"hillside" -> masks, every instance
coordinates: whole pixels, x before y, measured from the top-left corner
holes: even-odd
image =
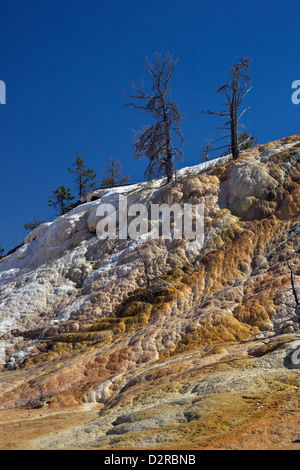
[[[0,378],[0,448],[66,449],[135,448],[191,449],[300,448],[299,367],[292,362],[291,356],[300,337],[299,320],[295,315],[290,269],[300,276],[300,134],[243,151],[239,159],[234,161],[228,156],[178,171],[176,184],[167,185],[164,179],[96,191],[88,196],[87,201],[54,221],[40,225],[26,237],[24,245],[0,262],[0,336],[6,355]],[[128,198],[129,204],[174,203],[205,204],[205,236],[203,248],[188,251],[185,239],[172,240],[154,239],[144,236],[136,240],[101,240],[96,236],[97,208],[102,203],[116,204],[120,194]],[[141,254],[146,261],[154,288],[147,291],[145,272]]]

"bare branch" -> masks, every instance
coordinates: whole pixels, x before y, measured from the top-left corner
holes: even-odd
[[[181,147],[183,144],[183,138],[181,130],[181,115],[179,110],[177,104],[168,97],[169,91],[169,83],[178,60],[174,60],[173,57],[168,54],[164,57],[156,52],[154,64],[146,58],[146,66],[153,79],[153,86],[152,84],[153,95],[147,95],[144,88],[144,84],[142,84],[142,88],[138,88],[133,85],[133,89],[137,92],[137,95],[124,95],[128,98],[142,100],[142,104],[131,101],[125,104],[131,106],[139,111],[143,111],[152,115],[155,120],[155,124],[145,129],[142,133],[135,133],[135,148],[134,157],[139,158],[145,155],[150,161],[145,173],[148,177],[158,175],[165,174],[169,183],[173,177],[174,168],[173,161],[175,157],[182,158],[182,153],[179,147],[173,146],[173,138],[178,139]]]
[[[222,117],[227,116],[227,113],[223,112],[219,112],[207,111],[201,111],[202,114],[206,114],[220,116]]]
[[[251,80],[247,73],[248,72],[251,59],[245,57],[241,59],[229,70],[230,80],[218,89],[216,93],[224,93],[226,97],[226,111],[217,112],[207,111],[202,111],[202,113],[223,117],[227,117],[228,119],[223,128],[229,125],[231,132],[231,152],[234,159],[238,158],[239,154],[238,129],[239,121],[248,108],[247,108],[238,116],[239,108],[243,100],[251,89],[251,87],[246,90],[246,83],[249,83]]]
[[[291,274],[291,282],[293,295],[295,299],[296,305],[296,307],[299,306],[299,300],[297,292],[295,287],[294,274],[292,269],[289,263],[287,263],[289,269]]]
[[[250,107],[245,108],[239,116],[238,119],[239,122],[240,119],[246,111],[250,109],[252,107],[248,106]]]

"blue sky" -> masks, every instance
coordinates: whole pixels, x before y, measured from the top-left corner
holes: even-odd
[[[182,127],[185,139],[184,160],[178,167],[197,164],[204,139],[217,136],[218,118],[200,114],[203,109],[220,109],[223,103],[222,96],[216,94],[216,89],[227,80],[227,71],[238,58],[244,56],[252,57],[252,70],[253,88],[245,103],[252,108],[245,114],[243,121],[250,133],[262,143],[299,133],[300,107],[292,104],[292,82],[300,79],[300,25],[298,1],[273,1],[199,0],[127,0],[64,0],[40,1],[2,0],[0,7],[0,46],[1,50],[0,79],[7,84],[7,104],[0,105],[1,211],[0,219],[1,227],[0,243],[6,251],[22,242],[26,232],[22,226],[35,216],[50,221],[54,216],[53,208],[48,207],[48,197],[61,183],[71,187],[74,193],[73,178],[67,171],[79,154],[83,156],[87,166],[93,168],[101,176],[100,170],[111,154],[121,160],[126,174],[130,174],[132,182],[143,180],[146,161],[133,161],[132,156],[132,129],[140,130],[146,123],[145,118],[124,105],[123,92],[130,92],[130,82],[140,83],[143,78],[148,83],[144,57],[152,58],[154,52],[170,53],[179,59],[171,84],[173,98],[178,104],[183,115]]]

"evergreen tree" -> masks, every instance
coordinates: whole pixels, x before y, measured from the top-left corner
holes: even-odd
[[[3,258],[4,254],[4,250],[0,244],[0,260]]]
[[[151,179],[157,176],[166,176],[169,183],[172,179],[175,171],[174,164],[174,158],[183,159],[181,148],[183,143],[183,138],[181,130],[181,115],[177,104],[169,98],[170,90],[169,83],[177,63],[169,54],[162,58],[160,54],[155,54],[155,61],[153,65],[147,58],[146,63],[146,67],[153,80],[152,93],[146,94],[144,84],[141,88],[137,88],[133,83],[132,87],[136,93],[135,95],[124,95],[134,100],[133,102],[128,102],[125,106],[131,106],[138,110],[151,115],[154,119],[155,123],[151,126],[146,127],[143,131],[135,133],[135,148],[134,157],[138,159],[143,156],[147,157],[149,161],[145,174],[146,179]],[[179,146],[175,147],[173,144],[174,137],[179,141]]]
[[[75,182],[78,187],[78,192],[80,200],[89,190],[93,190],[95,186],[95,182],[96,174],[93,169],[85,168],[85,164],[83,158],[80,156],[78,156],[75,163],[73,163],[73,168],[68,168],[68,172],[75,174],[76,176]]]
[[[255,137],[248,134],[247,131],[244,131],[238,134],[238,136],[239,150],[245,150],[250,148],[257,144],[257,139],[255,139]]]
[[[105,163],[105,168],[101,170],[106,176],[102,179],[101,186],[101,188],[105,188],[112,187],[126,183],[130,177],[130,175],[124,176],[122,166],[120,160],[116,159],[111,156],[109,158],[109,163]]]
[[[57,190],[53,190],[53,196],[49,198],[49,206],[54,206],[54,207],[59,209],[59,214],[58,212],[57,216],[60,216],[64,214],[70,210],[72,206],[71,201],[75,198],[72,194],[71,196],[70,188],[66,188],[63,184],[62,186],[59,186]]]
[[[46,221],[43,220],[41,221],[36,218],[38,217],[34,217],[32,222],[24,224],[24,228],[28,231],[31,231]]]

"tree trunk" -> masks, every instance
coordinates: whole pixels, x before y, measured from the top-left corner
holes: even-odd
[[[238,123],[238,111],[237,100],[237,96],[236,83],[233,87],[232,96],[231,114],[231,141],[232,153],[233,159],[237,159],[239,156],[238,133],[238,129],[237,131]]]
[[[160,98],[162,99],[163,107],[163,118],[165,126],[166,148],[166,165],[165,165],[167,181],[168,183],[172,181],[173,177],[173,159],[171,141],[170,132],[167,114],[165,102],[163,96]]]

